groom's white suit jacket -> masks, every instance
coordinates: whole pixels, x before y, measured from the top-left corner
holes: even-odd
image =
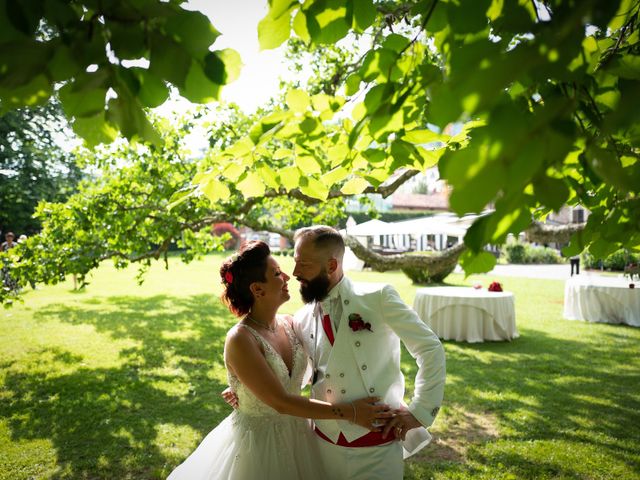
[[[333,347],[329,342],[317,313],[319,307],[316,303],[308,304],[294,315],[294,327],[318,373],[317,381],[312,387],[312,397],[329,402],[350,401],[369,396],[379,396],[383,402],[394,408],[404,405],[404,378],[400,368],[400,339],[415,359],[418,366],[413,397],[407,409],[426,427],[432,424],[442,402],[445,382],[445,363],[444,350],[438,338],[413,310],[403,302],[394,288],[389,285],[354,283],[344,276],[340,283],[330,292],[330,296],[337,297],[343,309]],[[316,426],[335,443],[341,432],[350,443],[369,431],[348,421],[316,420]],[[403,444],[406,457],[416,452],[430,442],[431,437],[425,428],[417,428],[409,431]],[[367,329],[356,331],[349,327],[349,317],[352,313],[359,315],[363,321],[371,324],[371,331]]]

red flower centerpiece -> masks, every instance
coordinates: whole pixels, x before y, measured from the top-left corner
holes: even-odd
[[[355,332],[363,330],[367,330],[372,331],[370,322],[364,322],[361,316],[357,313],[353,313],[349,315],[348,320],[349,327]]]
[[[488,288],[488,291],[495,292],[502,292],[503,290],[502,286],[499,282],[495,281],[491,283]]]

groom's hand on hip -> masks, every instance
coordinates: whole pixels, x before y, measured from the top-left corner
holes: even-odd
[[[407,432],[411,429],[421,427],[422,425],[405,406],[395,410],[394,411],[394,417],[388,422],[383,431],[382,437],[385,438],[393,431],[396,438],[404,440]]]

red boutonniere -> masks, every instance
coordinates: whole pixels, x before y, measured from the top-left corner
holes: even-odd
[[[363,330],[368,330],[372,332],[371,325],[368,321],[365,323],[361,316],[356,313],[351,313],[348,318],[349,327],[355,332]]]
[[[488,291],[495,292],[501,292],[503,291],[502,286],[499,282],[495,281],[493,282],[492,282],[488,288]]]

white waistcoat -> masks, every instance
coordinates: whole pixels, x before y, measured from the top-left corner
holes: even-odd
[[[319,373],[318,380],[312,387],[312,397],[333,403],[350,401],[369,396],[377,396],[394,409],[403,405],[404,389],[404,378],[400,370],[400,339],[418,363],[414,395],[408,409],[426,427],[431,425],[442,402],[445,378],[444,350],[438,338],[410,307],[405,304],[392,286],[379,284],[355,284],[344,278],[338,285],[343,310],[333,347],[329,342],[320,322],[316,318],[314,304],[309,304],[295,314],[294,329]],[[369,432],[365,429],[348,421],[317,420],[316,425],[331,441],[337,442],[341,431],[349,443]],[[404,442],[405,457],[416,452],[430,441],[430,436],[425,428],[416,428],[409,431]],[[354,320],[358,314],[364,323],[370,323],[371,330],[366,329],[355,331],[350,327],[350,317]]]

